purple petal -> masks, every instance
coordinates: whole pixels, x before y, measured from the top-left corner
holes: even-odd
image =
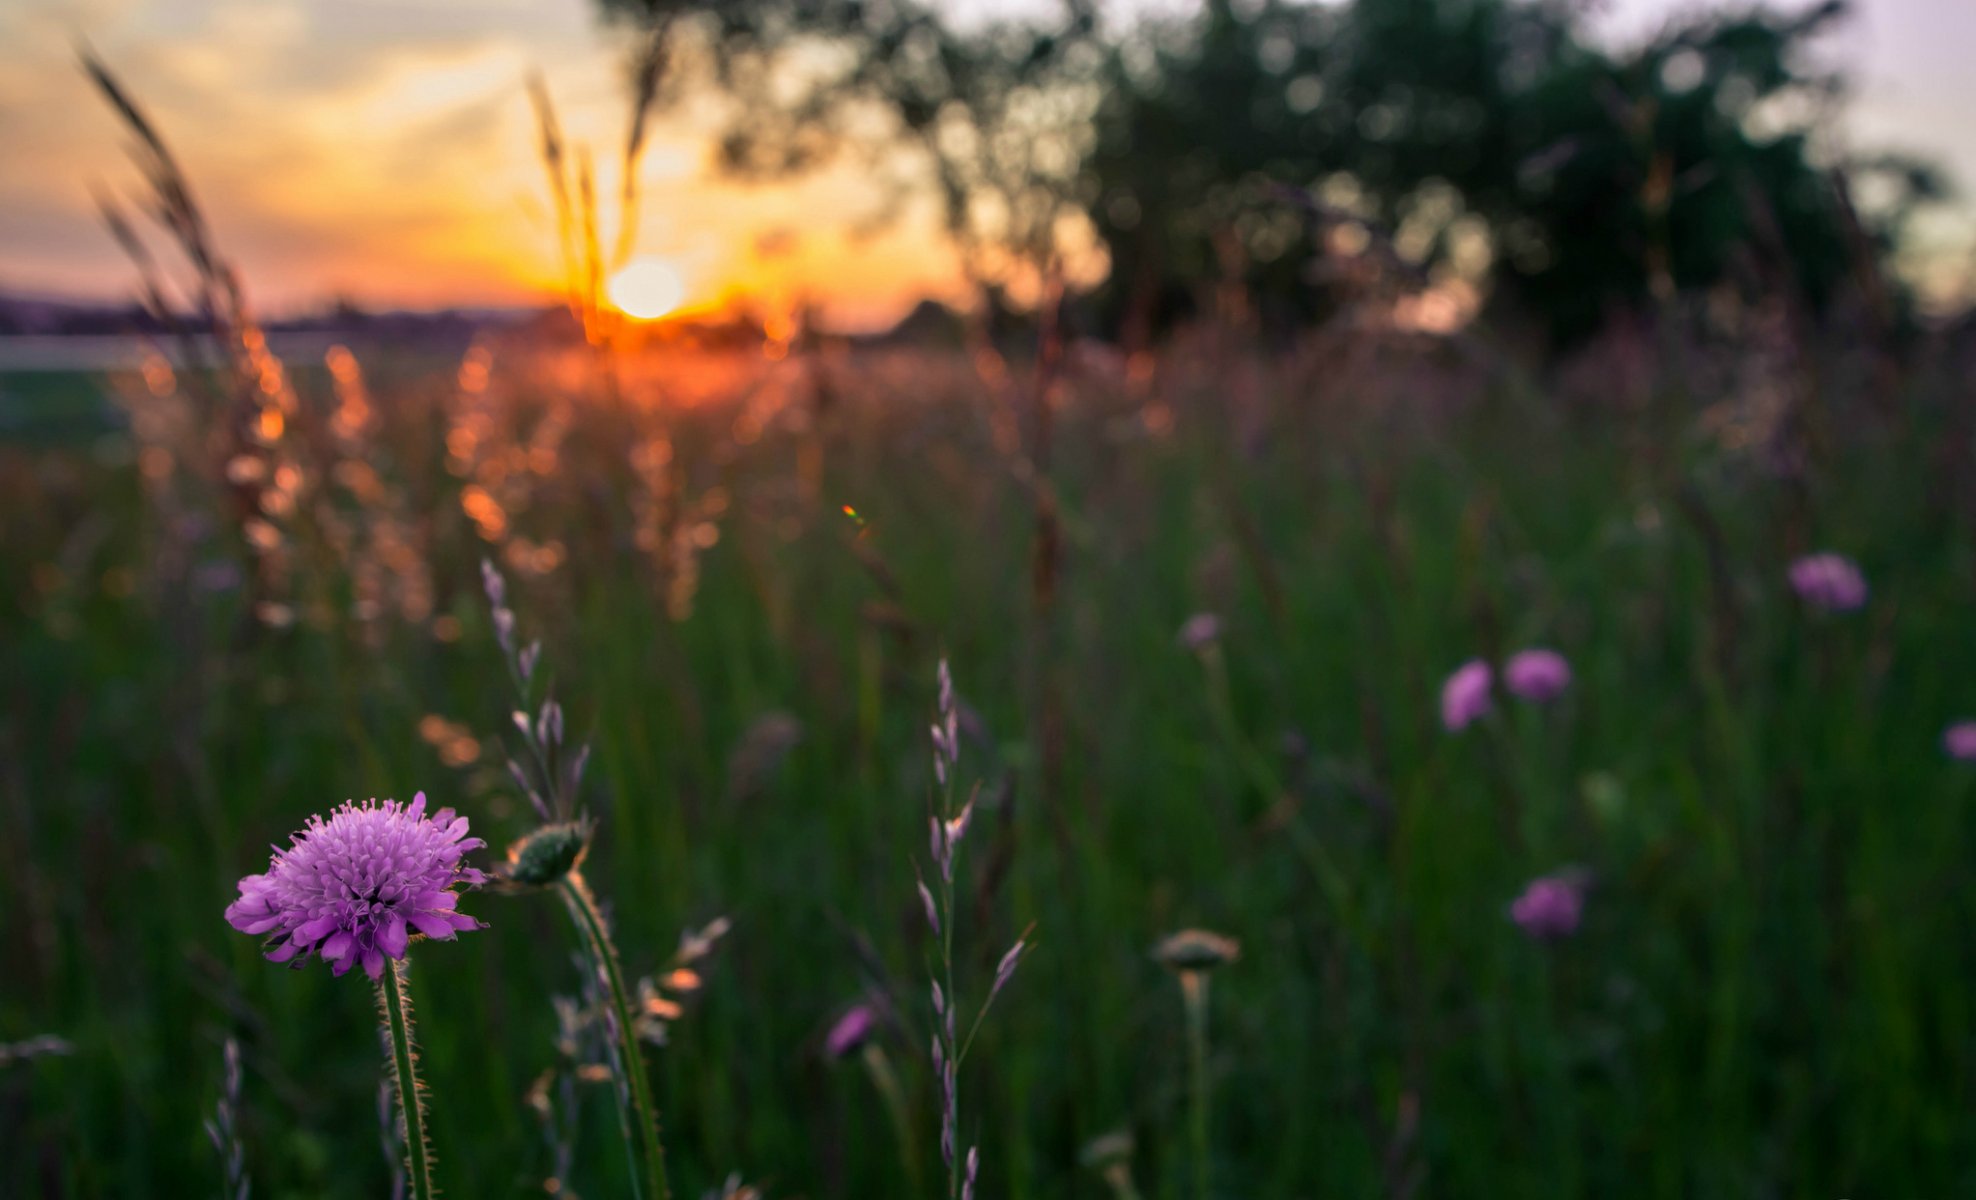
[[[378,948],[393,959],[403,959],[408,945],[408,932],[405,918],[396,912],[391,912],[378,932],[377,941]]]
[[[445,914],[433,912],[414,912],[410,918],[411,923],[422,933],[436,940],[453,940],[456,936],[454,927]]]
[[[337,928],[339,921],[336,913],[331,912],[303,924],[294,931],[294,939],[304,945],[311,945],[325,937]]]
[[[243,932],[254,935],[258,935],[278,929],[283,923],[283,913],[267,913],[253,919],[237,923],[236,928]]]

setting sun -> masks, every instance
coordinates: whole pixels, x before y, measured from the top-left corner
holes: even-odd
[[[607,286],[610,302],[629,317],[641,320],[654,320],[675,311],[685,299],[684,283],[678,270],[671,264],[661,259],[647,257],[634,260],[611,277]]]

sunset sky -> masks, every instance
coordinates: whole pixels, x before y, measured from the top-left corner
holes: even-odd
[[[127,292],[131,271],[94,217],[90,184],[128,185],[119,127],[76,70],[73,44],[86,37],[148,107],[188,170],[222,241],[265,309],[309,308],[341,294],[375,307],[522,303],[547,297],[559,271],[525,79],[537,69],[546,77],[569,134],[611,161],[624,129],[623,44],[599,26],[591,0],[7,0],[0,15],[0,289],[105,298]],[[922,293],[958,297],[952,259],[939,242],[930,205],[875,239],[853,231],[880,203],[865,180],[847,171],[773,188],[747,188],[710,179],[705,111],[668,117],[644,159],[645,214],[637,251],[677,262],[691,300],[705,303],[740,292],[780,304],[799,294],[820,298],[838,323],[869,325],[892,319]],[[1845,136],[1854,145],[1911,148],[1938,158],[1964,187],[1976,188],[1976,87],[1966,57],[1976,42],[1976,3],[1971,0],[1858,0],[1855,19],[1826,51],[1856,69],[1861,88]],[[1967,268],[1973,206],[1966,200],[1932,228],[1922,268],[1941,276]],[[1612,0],[1598,7],[1610,36],[1628,38],[1687,5],[1668,0]]]

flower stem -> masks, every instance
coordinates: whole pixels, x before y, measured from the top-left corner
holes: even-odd
[[[637,1142],[632,1173],[633,1195],[670,1200],[657,1118],[621,966],[602,915],[591,892],[579,871],[571,870],[556,886],[585,940],[595,966],[607,986],[618,1045],[618,1060],[629,1105],[628,1123],[637,1127]],[[642,1155],[642,1172],[637,1168]]]
[[[918,1150],[900,1082],[883,1049],[875,1041],[866,1043],[862,1051],[863,1063],[886,1108],[909,1181],[911,1193],[916,1196],[924,1194],[923,1173]]]
[[[1207,974],[1199,971],[1187,971],[1180,976],[1186,1012],[1190,1065],[1190,1081],[1196,1200],[1208,1200],[1210,1191],[1209,1111],[1207,1062]]]
[[[377,988],[380,1011],[388,1038],[396,1079],[396,1094],[406,1145],[408,1173],[413,1200],[430,1200],[434,1194],[430,1177],[429,1148],[426,1136],[422,1089],[417,1077],[412,1029],[413,1023],[409,990],[400,960],[388,958],[389,979],[379,981]]]

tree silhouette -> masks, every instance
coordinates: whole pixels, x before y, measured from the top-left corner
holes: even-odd
[[[1789,17],[1761,8],[1681,19],[1638,47],[1616,52],[1588,38],[1579,5],[1545,0],[1348,0],[1344,3],[1212,0],[1193,16],[1125,19],[1076,0],[1030,20],[963,21],[939,6],[900,0],[742,0],[738,3],[606,0],[613,19],[669,39],[674,96],[711,86],[739,102],[721,149],[724,167],[745,177],[783,177],[853,153],[870,169],[890,211],[917,188],[932,186],[969,269],[987,286],[1007,286],[1078,255],[1106,266],[1094,300],[1113,326],[1158,324],[1194,313],[1217,285],[1236,283],[1277,319],[1295,322],[1325,313],[1346,294],[1340,260],[1376,258],[1385,275],[1416,284],[1456,275],[1488,288],[1496,304],[1532,315],[1559,341],[1587,334],[1612,312],[1651,306],[1688,291],[1786,292],[1817,314],[1881,262],[1913,210],[1944,190],[1925,164],[1893,157],[1833,162],[1820,134],[1844,96],[1843,80],[1808,66],[1807,45],[1846,13],[1840,0]],[[1870,175],[1873,204],[1862,216],[1850,194]]]

